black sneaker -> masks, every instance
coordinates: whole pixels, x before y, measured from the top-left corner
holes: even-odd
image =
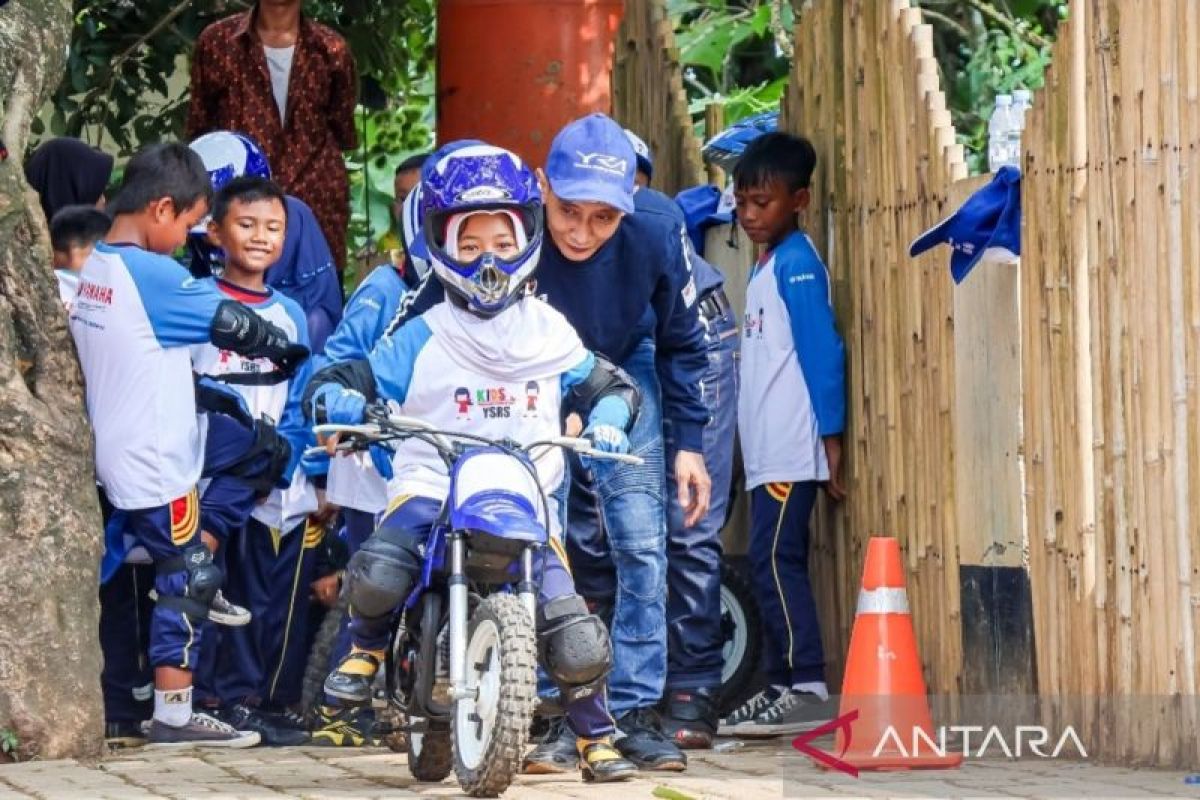
[[[264,710],[260,709],[259,713],[272,721],[277,727],[287,728],[293,730],[302,731],[307,734],[309,731],[309,727],[303,715],[289,709],[276,709]]]
[[[311,737],[311,744],[320,746],[359,747],[376,746],[373,727],[374,716],[370,708],[339,708],[327,706],[319,706],[314,715],[315,719]]]
[[[208,615],[209,619],[215,623],[232,627],[248,625],[252,618],[252,614],[248,609],[232,603],[225,599],[222,593],[219,589],[210,604]]]
[[[731,735],[733,728],[743,723],[748,722],[776,701],[780,695],[780,691],[771,686],[767,687],[751,697],[721,721],[718,731],[720,735]]]
[[[218,717],[237,730],[257,732],[261,738],[261,743],[266,746],[297,746],[309,743],[308,731],[281,724],[273,716],[243,704],[236,704],[222,709]]]
[[[576,744],[576,735],[567,724],[565,717],[555,717],[550,720],[549,728],[541,743],[530,752],[523,761],[522,770],[523,774],[556,774],[577,770],[580,766],[580,759]]]
[[[233,627],[248,625],[252,618],[250,611],[225,599],[222,592],[218,589],[205,614],[208,619],[217,624]],[[148,593],[148,597],[153,601],[158,602],[158,595],[156,590],[152,588]]]
[[[717,730],[717,715],[715,705],[714,691],[707,688],[698,688],[672,691],[665,700],[665,709],[662,719],[662,728],[665,734],[674,740],[679,747],[685,749],[710,749]]]
[[[147,748],[218,747],[237,749],[251,747],[259,744],[261,738],[259,733],[252,731],[240,731],[225,723],[205,713],[193,711],[192,716],[184,726],[172,726],[155,719],[149,725]]]
[[[825,700],[810,692],[787,690],[778,695],[777,699],[752,719],[734,726],[731,730],[732,735],[744,737],[770,737],[795,734],[813,729],[833,719],[837,712],[836,702],[831,698]]]
[[[635,709],[618,718],[617,725],[621,736],[614,743],[622,755],[642,770],[681,771],[686,769],[687,757],[672,740],[662,732],[657,714],[651,709]]]
[[[142,723],[138,721],[126,720],[106,721],[105,726],[105,740],[108,747],[116,749],[139,747],[147,743],[147,736],[142,727]]]
[[[578,748],[580,767],[584,782],[617,782],[627,780],[635,776],[639,770],[636,765],[621,755],[614,747],[609,736],[601,739],[586,740],[578,739]]]

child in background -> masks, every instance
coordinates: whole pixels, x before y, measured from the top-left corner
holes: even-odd
[[[835,501],[845,497],[841,474],[842,435],[845,419],[845,350],[835,325],[828,272],[809,238],[798,229],[797,215],[809,204],[809,183],[817,158],[808,140],[782,133],[764,134],[747,147],[733,174],[738,221],[754,243],[766,248],[749,277],[743,321],[738,425],[751,507],[751,537],[749,553],[765,629],[764,668],[769,685],[728,716],[720,733],[747,735],[783,735],[805,730],[834,713],[825,681],[822,642],[808,572],[809,520],[821,484]]]
[[[306,524],[309,513],[317,510],[316,492],[299,466],[300,456],[311,438],[298,403],[312,366],[307,362],[289,378],[267,360],[241,355],[207,342],[191,348],[195,372],[236,390],[253,420],[278,421],[275,434],[285,442],[253,480],[232,481],[226,476],[203,487],[200,516],[207,531],[207,518],[225,514],[222,551],[228,572],[227,596],[252,612],[250,624],[218,632],[214,662],[197,674],[197,684],[222,705],[215,714],[236,729],[258,732],[266,745],[298,745],[309,739],[301,719],[282,713],[298,697],[304,657],[304,622],[307,616],[308,589],[323,528]],[[285,194],[272,181],[259,177],[238,177],[225,184],[216,194],[207,235],[223,256],[221,277],[202,280],[283,330],[292,342],[309,347],[306,313],[295,301],[266,285],[265,276],[282,252],[288,220]],[[244,436],[241,429],[214,443],[213,425],[224,421],[209,414],[209,449],[219,449]],[[219,485],[221,496],[211,512],[210,491]],[[254,484],[260,501],[255,506]]]
[[[79,273],[96,244],[108,231],[112,222],[106,214],[92,206],[75,205],[65,207],[58,211],[50,221],[49,227],[53,253],[53,263],[58,281],[60,298],[69,312],[78,286]]]
[[[120,190],[108,207],[113,217],[113,227],[84,264],[69,323],[85,378],[88,415],[94,431],[97,476],[108,502],[126,513],[129,530],[155,563],[157,602],[151,622],[149,660],[154,669],[154,713],[147,737],[154,745],[244,747],[258,744],[259,734],[242,732],[192,708],[192,671],[224,578],[200,536],[197,488],[203,461],[203,447],[188,345],[207,342],[244,355],[269,358],[289,375],[309,356],[306,348],[291,343],[284,332],[208,284],[199,282],[168,256],[183,245],[188,229],[206,214],[211,188],[201,159],[181,144],[161,144],[144,149],[129,161]]]

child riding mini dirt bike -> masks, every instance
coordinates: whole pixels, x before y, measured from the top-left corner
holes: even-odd
[[[596,451],[588,439],[559,437],[524,445],[438,429],[418,420],[372,411],[369,425],[317,425],[317,434],[348,436],[339,449],[365,449],[369,444],[415,438],[435,448],[448,468],[451,490],[429,532],[419,580],[406,599],[391,634],[385,669],[388,702],[409,718],[409,766],[419,780],[440,781],[454,769],[463,790],[475,797],[503,793],[519,770],[520,759],[536,702],[537,592],[550,543],[549,531],[559,526],[549,517],[551,505],[539,485],[534,462],[550,448],[566,448],[588,458],[640,462],[636,456]]]
[[[367,445],[377,469],[388,481],[389,507],[377,529],[350,561],[347,574],[353,648],[326,680],[327,717],[343,706],[369,703],[374,675],[390,654],[397,659],[404,704],[420,721],[410,759],[415,775],[441,778],[448,772],[449,722],[455,733],[459,779],[470,793],[484,795],[502,791],[516,770],[535,695],[532,680],[499,677],[504,669],[531,676],[535,633],[538,657],[559,689],[586,780],[608,781],[629,778],[637,769],[612,746],[613,723],[603,686],[613,660],[607,630],[577,593],[557,540],[553,493],[567,479],[562,447],[621,456],[630,446],[625,432],[637,416],[640,397],[628,375],[586,349],[564,316],[526,290],[537,264],[543,230],[541,196],[532,173],[513,153],[485,145],[471,145],[437,157],[421,186],[423,231],[433,273],[446,289],[446,299],[381,341],[366,358],[330,364],[312,377],[303,405],[320,432],[329,423],[356,426],[366,421],[380,426],[372,435],[390,440],[390,449],[376,442]],[[586,443],[558,439],[568,412],[586,419]],[[447,575],[442,608],[421,602],[435,576]],[[474,631],[493,643],[477,647],[467,633],[468,612],[478,616]],[[375,404],[380,401],[396,403],[403,423],[393,423]],[[402,652],[410,628],[433,640]],[[444,650],[445,681],[436,681],[436,650]],[[470,689],[467,673],[473,668],[487,685]],[[522,454],[539,441],[548,447],[533,460]],[[446,436],[477,447],[451,451]],[[418,426],[415,417],[443,434],[440,440]],[[509,717],[520,719],[519,733],[509,734]],[[391,636],[397,615],[404,626],[400,636]],[[472,576],[478,602],[470,609]],[[507,721],[497,738],[496,720]]]

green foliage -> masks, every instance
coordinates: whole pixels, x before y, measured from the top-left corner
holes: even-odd
[[[789,60],[779,43],[779,35],[788,36],[794,21],[790,2],[786,0],[668,0],[668,10],[675,22],[676,37],[690,101],[689,107],[701,135],[704,109],[713,102],[722,103],[727,123],[777,106],[786,87]]]
[[[17,760],[20,741],[16,732],[8,728],[2,728],[0,731],[0,752],[12,760]]]
[[[996,93],[1008,93],[1017,88],[1040,89],[1058,23],[1066,14],[1067,0],[917,0],[934,30],[935,48],[952,117],[973,172],[986,170],[987,125]],[[674,22],[690,107],[699,134],[704,135],[702,123],[704,108],[715,101],[724,104],[725,124],[777,106],[786,88],[793,34],[793,4],[787,0],[668,0],[668,9]]]

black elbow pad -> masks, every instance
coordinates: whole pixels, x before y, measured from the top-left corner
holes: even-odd
[[[308,349],[302,345],[291,342],[284,331],[237,301],[228,300],[220,302],[211,324],[211,342],[219,348],[232,351],[253,358],[268,358],[277,364],[286,375],[290,376],[309,355]]]
[[[630,375],[618,366],[597,354],[593,369],[585,379],[571,388],[568,393],[567,408],[578,413],[585,418],[603,397],[614,396],[620,397],[630,409],[630,418],[626,429],[632,429],[640,408],[640,392]]]

